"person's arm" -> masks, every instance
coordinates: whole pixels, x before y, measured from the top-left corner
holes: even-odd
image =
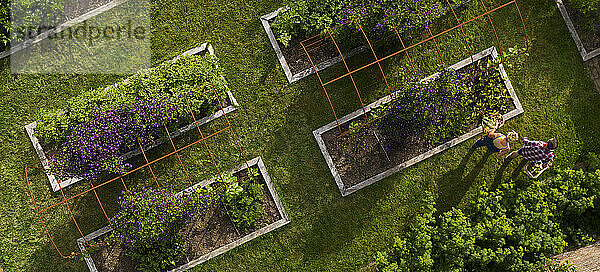
[[[496,130],[497,128],[495,127],[493,128],[489,131],[487,136],[490,138],[495,138],[502,135],[503,134],[497,133],[496,134]]]
[[[510,151],[510,148],[506,148],[497,153],[497,157],[500,158],[501,158]]]

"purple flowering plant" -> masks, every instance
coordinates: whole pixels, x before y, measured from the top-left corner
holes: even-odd
[[[496,112],[504,113],[508,109],[510,96],[503,84],[503,79],[497,67],[493,65],[486,70],[491,63],[482,59],[463,71],[455,71],[451,69],[438,69],[438,76],[429,81],[420,81],[417,77],[407,76],[404,84],[395,91],[391,102],[384,107],[384,114],[377,124],[387,139],[396,139],[419,135],[423,135],[432,143],[439,143],[457,135],[472,125],[480,122],[483,117]]]
[[[119,212],[110,219],[111,226],[113,230],[107,240],[108,244],[117,244],[123,246],[131,257],[139,261],[138,269],[145,271],[160,271],[169,266],[174,266],[178,258],[183,252],[183,243],[178,233],[186,219],[192,217],[193,215],[212,208],[219,198],[219,193],[210,186],[195,188],[180,194],[174,195],[165,190],[152,188],[143,188],[137,192],[125,191],[118,200],[120,208]]]
[[[169,124],[175,122],[172,108],[164,107],[168,102],[156,99],[135,99],[134,101],[119,105],[105,111],[98,111],[95,107],[90,120],[80,124],[66,137],[66,141],[60,145],[60,149],[53,162],[54,167],[61,176],[66,177],[78,176],[89,179],[96,179],[101,172],[105,171],[122,174],[131,166],[120,157],[126,152],[151,143],[155,138],[161,136],[158,132],[163,129],[163,124]]]
[[[68,136],[80,125],[98,117],[97,112],[107,112],[119,107],[126,107],[141,100],[158,100],[170,103],[162,103],[163,111],[171,111],[174,117],[181,121],[190,121],[191,117],[185,101],[186,95],[195,115],[203,117],[219,108],[217,100],[224,101],[227,96],[227,89],[226,82],[218,65],[218,58],[208,54],[203,56],[195,55],[189,55],[183,56],[176,61],[166,61],[151,69],[141,71],[133,75],[123,82],[110,86],[87,90],[67,101],[67,105],[61,110],[42,109],[34,134],[46,145],[57,146],[66,141]],[[214,85],[217,95],[212,89]]]

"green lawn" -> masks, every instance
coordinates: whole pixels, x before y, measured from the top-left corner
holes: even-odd
[[[415,212],[418,201],[428,189],[436,192],[441,210],[457,205],[478,186],[495,184],[511,178],[524,178],[514,171],[517,162],[513,162],[502,172],[497,172],[500,162],[494,157],[483,159],[484,150],[478,150],[470,158],[465,158],[473,139],[342,199],[312,135],[312,130],[332,121],[333,116],[316,77],[312,76],[293,84],[288,84],[258,18],[285,4],[279,1],[194,1],[169,0],[154,4],[153,64],[170,58],[205,41],[213,44],[230,86],[241,106],[236,113],[229,115],[248,157],[262,156],[292,222],[288,225],[198,266],[194,271],[338,271],[360,270],[371,262],[375,251],[389,249],[394,235],[400,232]],[[525,110],[524,114],[508,122],[507,127],[533,139],[556,136],[560,142],[555,166],[570,167],[587,151],[600,151],[600,140],[595,137],[600,128],[600,95],[596,92],[566,27],[553,1],[521,0],[520,5],[532,43],[529,58],[520,72],[508,68],[508,73]],[[38,108],[61,107],[67,99],[86,89],[114,83],[124,77],[103,75],[10,75],[9,60],[1,60],[0,137],[2,148],[0,168],[2,180],[0,214],[0,264],[6,271],[87,271],[83,261],[62,259],[49,242],[34,212],[24,177],[24,166],[38,160],[22,126],[38,119]],[[505,49],[522,41],[520,22],[515,20],[515,13],[512,9],[493,19]],[[66,251],[75,250],[75,234],[66,213],[48,213],[49,228]],[[358,105],[352,85],[341,82],[333,97],[338,117],[357,109]],[[92,199],[86,198],[73,204],[78,219],[87,219],[84,229],[86,233],[103,225]],[[456,31],[453,37],[439,40],[446,62],[452,63],[467,56]],[[464,29],[470,33],[487,32],[473,37],[474,53],[496,44],[484,20]],[[227,144],[228,138],[224,136],[212,141],[225,169],[236,164],[234,148]],[[188,162],[201,162],[193,179],[200,180],[211,174],[201,173],[210,164],[202,148],[197,148],[183,158]],[[414,51],[424,72],[433,70],[435,57],[429,45]],[[159,179],[178,179],[178,161],[170,160],[157,167]],[[44,177],[38,174],[33,177],[40,182],[35,189],[40,203],[48,205],[60,199],[47,193]],[[407,63],[402,57],[388,64],[384,67],[394,79],[398,69]],[[121,189],[114,185],[100,193],[107,202]],[[146,182],[149,175],[141,173],[127,181],[133,184]],[[376,91],[362,90],[369,103],[377,98]],[[221,119],[205,129],[213,130],[225,125]],[[339,72],[342,68],[339,64],[325,73]],[[463,15],[466,19],[478,11],[468,11]]]

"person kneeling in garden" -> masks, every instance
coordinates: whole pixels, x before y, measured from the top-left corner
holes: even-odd
[[[522,139],[524,146],[517,151],[514,151],[506,158],[511,159],[518,157],[520,154],[527,161],[534,164],[541,163],[542,168],[546,168],[549,167],[554,159],[553,151],[557,148],[558,143],[556,138],[551,138],[547,143],[542,141],[531,141],[524,137],[525,138]]]
[[[482,146],[486,146],[489,152],[496,153],[498,158],[500,158],[506,154],[510,151],[510,142],[514,142],[514,141],[518,140],[518,134],[514,131],[509,132],[506,137],[504,134],[496,133],[497,127],[489,129],[489,132],[480,139],[474,143],[473,147],[478,148]]]

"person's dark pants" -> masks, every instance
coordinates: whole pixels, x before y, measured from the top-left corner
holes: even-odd
[[[494,139],[486,136],[483,137],[477,141],[475,143],[473,146],[474,148],[478,148],[484,146],[486,146],[489,152],[496,153],[500,151],[500,149],[495,146],[493,142]]]

